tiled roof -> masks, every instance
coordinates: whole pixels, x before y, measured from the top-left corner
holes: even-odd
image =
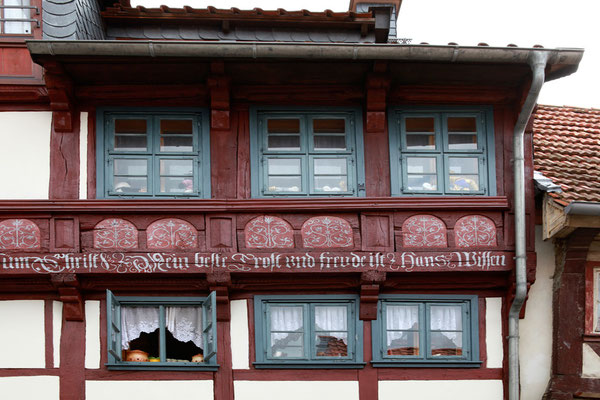
[[[557,201],[565,205],[573,201],[600,202],[600,109],[589,109],[572,107],[539,105],[535,114],[533,127],[534,153],[534,165],[535,169],[562,187],[563,193],[550,193]]]

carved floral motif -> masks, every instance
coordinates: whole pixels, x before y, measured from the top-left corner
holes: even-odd
[[[156,221],[147,228],[147,245],[149,249],[188,249],[197,247],[197,233],[194,227],[189,223],[179,219],[169,218]]]
[[[301,230],[304,248],[326,248],[349,247],[353,247],[353,233],[350,224],[343,218],[327,216],[312,217],[304,223]]]
[[[280,218],[272,216],[260,216],[252,220],[246,225],[244,230],[245,238],[245,243],[247,248],[293,248],[294,244],[293,237],[293,231],[290,225],[284,220]]]
[[[486,217],[477,215],[471,215],[460,218],[457,222],[454,229],[455,240],[457,247],[473,247],[496,246],[497,242],[496,233],[496,228],[494,222],[490,219]]]
[[[101,221],[94,229],[94,248],[99,249],[135,249],[138,245],[138,239],[137,230],[133,224],[125,220],[116,218],[112,218]]]
[[[429,215],[416,215],[409,218],[404,222],[402,227],[403,239],[403,243],[405,247],[419,247],[423,248],[440,247],[447,247],[446,226],[439,218]]]
[[[38,226],[30,220],[24,219],[8,219],[0,222],[0,249],[4,250],[25,249],[38,249],[41,247],[40,232]]]

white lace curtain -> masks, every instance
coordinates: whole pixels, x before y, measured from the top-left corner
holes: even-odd
[[[18,22],[4,22],[4,33],[9,34],[27,34],[31,33],[31,22]],[[31,9],[8,8],[4,8],[4,18],[9,19],[29,19],[31,14]],[[7,6],[30,6],[30,0],[0,0],[0,4]]]
[[[441,335],[453,342],[457,347],[461,347],[461,332],[447,332],[450,331],[462,331],[462,308],[459,306],[430,306],[430,330],[435,331],[442,331]],[[386,322],[388,330],[418,330],[419,318],[419,306],[401,305],[394,306],[390,305],[387,308]],[[392,341],[399,340],[406,341],[409,336],[406,332],[388,332],[387,339],[388,346],[392,345]],[[408,343],[401,343],[405,345]]]
[[[347,331],[347,308],[343,306],[317,306],[315,309],[315,324],[317,330],[334,332]],[[292,332],[300,330],[303,324],[303,307],[280,307],[276,306],[271,308],[271,331],[285,331]],[[282,339],[288,335],[287,333],[273,333],[273,340]]]
[[[166,329],[170,331],[176,339],[182,342],[191,341],[199,347],[203,348],[202,337],[202,311],[201,307],[165,307]],[[139,337],[142,332],[150,333],[159,328],[159,307],[121,307],[121,325],[122,343],[123,349],[129,349],[129,342]]]

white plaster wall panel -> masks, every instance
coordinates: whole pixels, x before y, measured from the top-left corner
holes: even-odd
[[[203,380],[166,381],[166,379],[161,381],[86,381],[85,387],[86,393],[86,400],[126,400],[137,399],[150,400],[181,399],[213,399],[213,381]]]
[[[597,379],[600,378],[600,357],[589,345],[584,343],[582,348],[583,354],[582,377],[587,378],[593,378]]]
[[[0,180],[2,187],[0,194],[0,199],[48,199],[49,192],[50,158],[51,112],[0,112],[0,170],[5,172]]]
[[[236,400],[332,400],[336,399],[351,400],[358,400],[359,396],[358,381],[246,381],[234,381],[234,396]]]
[[[62,317],[63,303],[58,301],[53,301],[53,356],[54,368],[60,368],[60,344],[62,329]]]
[[[249,369],[249,327],[247,301],[245,300],[233,300],[230,302],[231,314],[231,321],[230,332],[231,340],[232,362],[232,369]]]
[[[44,300],[12,300],[10,301],[0,301],[0,321],[4,321],[0,330],[0,368],[45,368],[45,335],[44,312]]]
[[[502,368],[503,356],[502,327],[502,298],[486,298],[486,337],[487,367],[490,368]]]
[[[80,115],[80,150],[79,148],[80,156],[80,168],[79,189],[80,199],[87,199],[87,149],[88,127],[88,113],[83,111]]]
[[[9,400],[59,400],[59,376],[30,376],[26,377],[0,377],[0,397]]]
[[[95,300],[94,301],[85,301],[85,330],[86,334],[85,349],[85,368],[92,369],[96,369],[100,368],[100,353],[101,349],[100,344],[100,302]]]
[[[551,241],[542,241],[542,227],[537,225],[536,230],[535,244],[537,256],[536,281],[530,288],[527,301],[525,318],[520,321],[520,337],[519,344],[520,366],[521,400],[537,400],[541,399],[549,382],[552,357],[552,326],[553,278],[555,266],[554,247]]]
[[[503,385],[502,380],[418,380],[416,381],[379,381],[379,400],[474,400],[503,400]]]

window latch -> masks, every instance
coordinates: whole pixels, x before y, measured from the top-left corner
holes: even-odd
[[[366,189],[365,185],[364,183],[360,183],[357,185],[357,189],[360,191],[365,191]]]

